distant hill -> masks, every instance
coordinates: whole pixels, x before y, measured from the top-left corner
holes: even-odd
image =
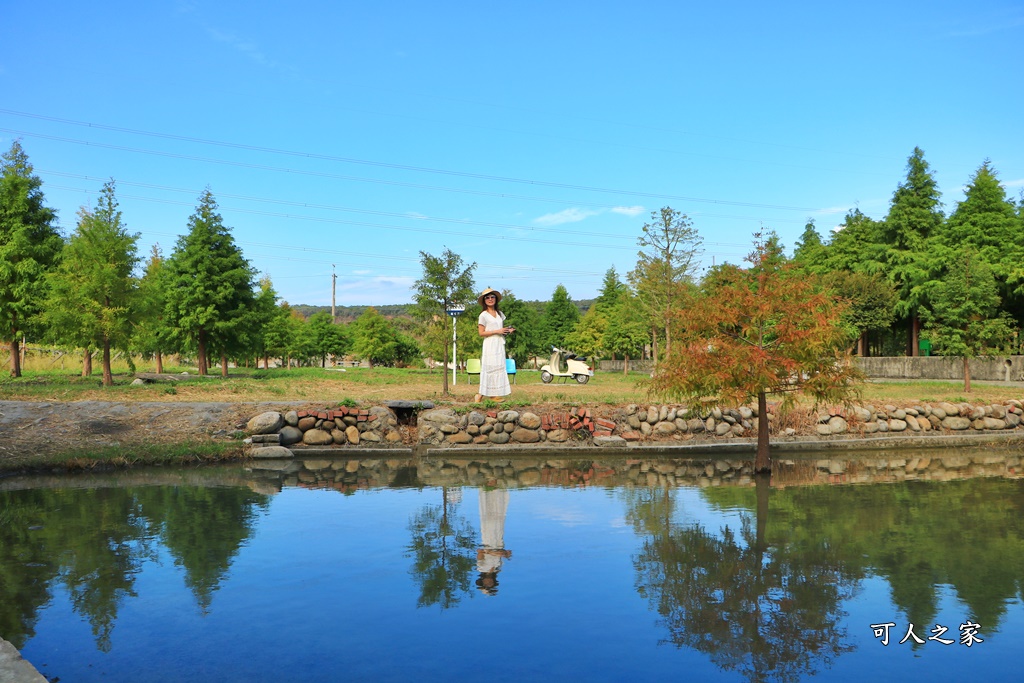
[[[386,318],[403,317],[411,317],[409,310],[412,304],[395,304],[391,305],[371,306]],[[367,305],[359,306],[336,306],[336,316],[339,321],[346,322],[353,321],[371,307]],[[331,306],[293,305],[292,309],[299,312],[307,319],[314,314],[322,312],[331,313]]]
[[[413,304],[396,304],[373,306],[380,314],[387,318],[406,317],[411,317]],[[365,305],[355,306],[336,306],[337,319],[342,322],[352,322],[372,306]],[[292,309],[299,312],[307,319],[314,314],[321,312],[331,313],[331,306],[317,306],[300,304],[292,306]],[[573,301],[582,314],[586,312],[593,303],[593,299]],[[525,303],[541,314],[548,301],[525,301]]]

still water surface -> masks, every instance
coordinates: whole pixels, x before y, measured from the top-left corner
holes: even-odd
[[[881,454],[844,461],[807,459],[778,465],[772,482],[755,482],[742,462],[618,459],[569,461],[563,455],[499,460],[332,461],[175,471],[161,470],[75,477],[0,480],[0,633],[53,681],[180,681],[491,680],[747,680],[984,679],[1017,674],[1024,627],[1024,485],[1015,453]],[[921,645],[906,637],[910,623]]]

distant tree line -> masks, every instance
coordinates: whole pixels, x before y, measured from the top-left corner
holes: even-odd
[[[481,341],[476,331],[474,267],[446,249],[440,257],[422,252],[423,277],[416,283],[414,303],[379,307],[341,306],[333,319],[329,307],[293,306],[280,300],[269,277],[259,278],[224,224],[212,191],[201,193],[186,230],[166,257],[157,246],[144,258],[137,253],[138,234],[130,232],[118,207],[114,180],[105,183],[95,207],[80,209],[74,231],[65,238],[57,228],[55,212],[45,206],[42,185],[19,142],[0,158],[0,339],[8,344],[12,376],[21,376],[20,347],[23,340],[82,350],[84,373],[90,373],[93,354],[102,358],[104,383],[111,383],[110,352],[155,359],[158,373],[168,353],[194,359],[201,375],[218,362],[224,375],[230,361],[268,364],[272,358],[286,365],[326,365],[329,358],[349,358],[377,365],[417,365],[430,358],[445,363],[450,356],[453,323],[444,308],[455,301],[467,305],[467,312],[456,318],[458,360],[479,355]],[[810,219],[790,258],[771,231],[760,241],[762,257],[803,273],[844,305],[842,322],[858,354],[917,354],[925,338],[931,351],[965,358],[995,350],[1018,351],[1024,310],[1024,198],[1010,199],[987,160],[970,179],[964,200],[948,215],[943,213],[939,191],[921,149],[914,149],[885,219],[873,220],[853,208],[840,227],[823,239]],[[516,332],[507,339],[507,353],[523,367],[556,345],[589,357],[669,359],[677,338],[691,339],[679,325],[681,309],[711,302],[694,296],[732,278],[724,265],[699,274],[702,239],[686,214],[663,206],[639,229],[637,263],[624,279],[610,267],[594,300],[573,301],[562,283],[555,287],[549,302],[525,301],[506,288],[500,305]]]

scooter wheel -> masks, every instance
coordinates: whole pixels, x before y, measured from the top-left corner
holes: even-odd
[[[546,371],[541,371],[541,381],[546,384],[550,383],[553,379],[553,375]]]
[[[589,380],[591,376],[584,374],[575,374],[575,380],[580,384],[586,384]]]

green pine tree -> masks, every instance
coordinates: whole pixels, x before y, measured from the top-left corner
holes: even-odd
[[[57,262],[64,243],[55,226],[56,212],[45,206],[41,180],[33,174],[33,168],[19,142],[15,141],[7,153],[0,157],[0,339],[10,342],[11,377],[22,376],[20,339],[23,335],[32,330],[34,321],[41,309],[44,298],[44,275]]]
[[[551,301],[545,306],[542,322],[544,331],[545,347],[555,346],[562,347],[566,345],[566,339],[581,316],[579,310],[572,301],[565,287],[560,283],[554,290]]]
[[[897,288],[898,295],[897,314],[909,322],[908,355],[918,355],[919,311],[924,304],[923,287],[930,278],[928,244],[929,238],[938,233],[944,219],[939,189],[921,149],[916,147],[908,160],[906,181],[900,184],[894,193],[888,214],[882,225],[882,238],[886,249],[884,257],[886,276]]]
[[[186,350],[196,351],[200,376],[208,373],[210,355],[218,352],[223,358],[244,348],[244,319],[254,304],[254,271],[235,243],[229,229],[224,226],[212,193],[207,189],[201,194],[197,208],[189,220],[189,232],[178,239],[175,249],[165,265],[167,271],[165,317],[177,342]],[[222,372],[226,374],[226,364],[222,363]]]
[[[111,347],[127,350],[133,330],[136,312],[138,282],[132,275],[138,261],[137,248],[138,234],[128,233],[116,200],[115,184],[112,179],[104,185],[94,211],[80,210],[78,227],[65,247],[61,264],[48,275],[49,287],[48,305],[44,316],[53,337],[59,341],[86,348],[99,348],[102,352],[103,385],[113,385],[111,365]]]
[[[922,310],[925,326],[937,351],[943,355],[961,357],[963,364],[964,392],[971,392],[969,360],[974,357],[991,354],[1005,347],[1012,335],[1012,321],[1007,314],[999,312],[1000,299],[996,279],[989,264],[980,258],[976,248],[968,246],[958,249],[940,248],[947,266],[942,279],[929,283],[931,308]]]
[[[998,285],[998,290],[1004,304],[1018,320],[1024,320],[1024,251],[1020,244],[1018,223],[1014,203],[1007,195],[990,163],[987,159],[973,176],[965,191],[965,199],[959,203],[940,232],[942,243],[958,251],[968,247],[977,250],[978,257],[990,266]]]

